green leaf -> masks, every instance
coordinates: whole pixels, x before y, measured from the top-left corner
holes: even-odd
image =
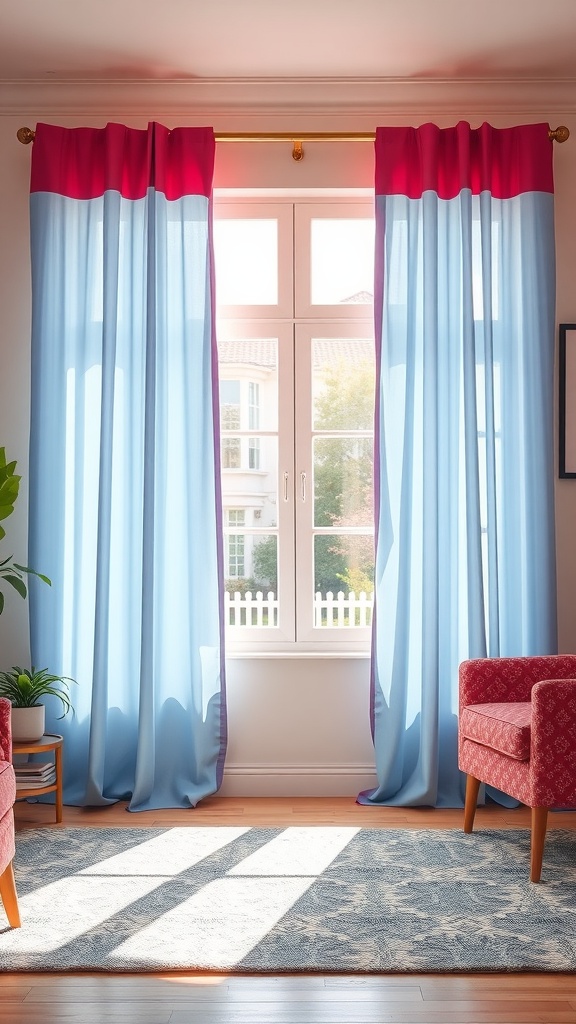
[[[0,505],[13,507],[18,497],[18,484],[13,480],[11,481],[4,481],[2,485],[0,485]]]
[[[0,472],[0,494],[4,500],[4,498],[17,496],[19,489],[21,478],[19,475],[7,475],[10,467],[7,467]],[[13,465],[15,468],[15,463]]]
[[[17,463],[15,459],[7,463],[5,446],[1,446],[0,451],[0,522],[6,519],[13,513],[15,504],[19,494],[21,476],[16,473]],[[0,562],[0,580],[4,580],[24,598],[27,596],[27,586],[21,577],[22,573],[33,575],[48,585],[52,586],[50,578],[35,570],[18,564],[12,561],[13,555]],[[4,595],[0,594],[0,615],[5,605]],[[6,535],[4,527],[0,524],[0,540],[4,539]]]
[[[52,584],[51,580],[46,576],[33,569],[21,565],[17,563],[14,563],[14,568],[26,573],[34,575],[44,582],[51,586]]]
[[[19,674],[17,679],[17,683],[22,693],[26,695],[30,694],[33,688],[33,685],[29,674],[25,672]]]
[[[9,503],[13,504],[16,500],[18,496],[21,477],[17,475],[7,476],[5,475],[8,470],[2,470],[0,477],[0,498],[3,503]]]
[[[13,460],[11,463],[6,463],[5,450],[3,447],[0,451],[1,455],[0,462],[0,519],[4,519],[12,513],[18,496],[21,477],[15,473],[17,463]]]
[[[74,710],[68,692],[69,683],[77,683],[72,677],[60,676],[49,673],[46,667],[37,671],[34,667],[30,669],[13,666],[11,672],[0,672],[0,695],[8,698],[14,707],[30,707],[42,702],[42,698],[47,695],[57,697],[62,704],[63,714],[58,717],[63,717],[70,712],[74,715]]]
[[[22,578],[22,573],[16,569],[15,563],[7,564],[3,564],[0,568],[0,576],[3,576],[7,574],[17,575],[18,577]]]
[[[2,577],[19,593],[21,597],[25,599],[27,595],[27,590],[26,586],[19,576],[11,575],[7,575],[7,574]]]

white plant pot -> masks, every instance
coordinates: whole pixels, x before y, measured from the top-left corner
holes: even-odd
[[[12,707],[11,714],[12,738],[12,742],[31,742],[39,740],[44,734],[45,728],[45,705],[37,705],[29,708],[20,708]]]

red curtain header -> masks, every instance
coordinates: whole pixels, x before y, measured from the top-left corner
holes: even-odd
[[[548,137],[549,125],[544,123],[500,129],[485,124],[473,130],[467,122],[461,122],[454,127],[441,128],[431,123],[417,128],[409,127],[377,128],[375,142],[376,160],[375,181],[376,195],[404,195],[410,198],[420,198],[425,191],[435,191],[441,199],[452,199],[465,189],[470,189],[474,195],[487,190],[496,198],[503,199],[534,191],[553,193],[553,141]]]
[[[187,195],[211,196],[214,167],[215,141],[212,128],[177,128],[170,130],[158,123],[150,123],[147,129],[134,129],[112,123],[103,128],[67,128],[39,123],[36,128],[31,167],[31,192],[52,192],[76,199],[90,199],[98,197],[110,190],[118,191],[125,199],[142,199],[150,187],[164,194],[168,200],[175,200]]]

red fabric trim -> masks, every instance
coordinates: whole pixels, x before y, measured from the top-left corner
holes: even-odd
[[[377,195],[402,195],[417,199],[426,191],[436,192],[441,199],[452,199],[465,189],[470,189],[474,195],[487,190],[496,198],[504,199],[534,191],[553,193],[553,141],[548,137],[549,125],[545,123],[497,129],[486,123],[474,130],[467,122],[460,122],[456,126],[444,129],[429,123],[417,128],[409,127],[377,128],[375,143],[376,162],[375,181]]]
[[[125,199],[142,199],[150,187],[164,194],[168,200],[176,200],[185,195],[211,195],[213,175],[215,146],[214,134],[211,128],[177,128],[170,130],[158,123],[150,123],[147,129],[132,129],[112,122],[104,128],[66,128],[40,123],[36,127],[31,166],[31,192],[52,192],[76,199],[90,199],[98,197],[110,190],[118,191]]]

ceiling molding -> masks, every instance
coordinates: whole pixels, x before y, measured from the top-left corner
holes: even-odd
[[[0,115],[29,115],[33,110],[35,119],[84,115],[105,119],[127,115],[147,118],[192,116],[213,122],[223,118],[234,129],[242,118],[268,120],[289,119],[286,130],[293,130],[295,117],[333,119],[340,125],[347,118],[363,117],[370,119],[400,115],[420,121],[432,113],[462,117],[488,114],[541,116],[546,119],[576,113],[576,79],[423,79],[242,79],[103,81],[70,80],[0,81]]]

